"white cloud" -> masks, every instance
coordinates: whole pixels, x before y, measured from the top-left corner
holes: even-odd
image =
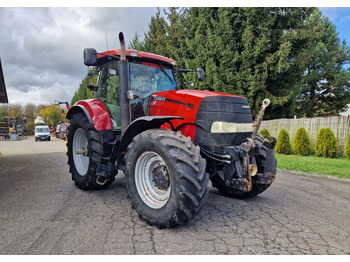
[[[120,31],[124,32],[127,42],[131,40],[136,32],[141,34],[148,29],[151,16],[156,12],[156,8],[0,8],[0,52],[8,95],[10,103],[21,103],[50,104],[55,100],[70,101],[80,82],[86,76],[87,70],[83,63],[83,48],[92,47],[99,51],[106,50],[105,32],[108,37],[108,45],[110,49],[119,47],[117,35]]]

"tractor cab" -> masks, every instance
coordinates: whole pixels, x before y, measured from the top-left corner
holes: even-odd
[[[167,58],[133,50],[126,50],[127,57],[128,77],[132,98],[130,102],[131,118],[132,121],[139,117],[149,115],[148,105],[149,101],[149,96],[154,93],[162,91],[176,90],[177,86],[174,74],[173,66],[176,65],[176,61]],[[120,49],[104,52],[97,56],[98,79],[96,88],[96,97],[107,107],[110,112],[112,117],[113,129],[117,130],[121,129],[119,89],[119,77],[118,62],[120,59]]]

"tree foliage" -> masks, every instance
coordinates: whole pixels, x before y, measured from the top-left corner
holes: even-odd
[[[350,132],[347,139],[347,141],[345,149],[345,155],[349,160],[350,158]]]
[[[27,117],[27,122],[26,127],[28,134],[32,134],[34,133],[34,129],[35,125],[34,123],[35,119],[38,114],[37,111],[37,107],[33,104],[27,104],[24,108],[24,112]]]
[[[322,16],[319,10],[315,9],[311,16],[305,22],[305,26],[313,29],[312,37],[313,41],[308,41],[305,48],[301,50],[300,56],[304,70],[304,74],[300,81],[297,99],[297,111],[300,116],[306,115],[307,117],[311,117],[327,115],[338,115],[339,112],[350,99],[350,72],[343,68],[344,63],[350,59],[350,49],[346,45],[344,40],[341,44],[334,25],[327,18]]]
[[[74,94],[70,104],[73,105],[78,101],[81,100],[88,99],[92,99],[93,97],[93,92],[88,89],[87,86],[89,84],[93,84],[93,86],[96,82],[97,77],[96,73],[95,75],[96,69],[90,69],[89,72],[81,82],[80,82],[78,90]]]
[[[315,154],[316,156],[327,157],[332,158],[337,156],[338,154],[338,146],[337,141],[334,135],[334,134],[330,128],[325,128],[320,130],[317,139],[315,147]]]
[[[262,129],[260,132],[261,135],[265,138],[271,141],[271,136],[270,132],[266,129]]]
[[[206,71],[206,80],[202,82],[197,81],[195,74],[184,75],[185,81],[194,81],[196,89],[210,90],[246,96],[254,114],[257,113],[264,98],[269,98],[272,103],[265,113],[265,119],[291,117],[296,114],[308,116],[330,114],[337,114],[340,105],[344,106],[344,101],[349,98],[349,80],[350,72],[342,69],[343,64],[350,60],[349,49],[344,42],[340,45],[334,27],[327,18],[323,17],[317,8],[278,8],[272,7],[260,8],[248,7],[219,8],[215,7],[205,8],[193,7],[188,9],[178,8],[158,9],[156,14],[151,19],[148,32],[144,35],[144,40],[140,41],[139,35],[135,35],[130,47],[140,50],[154,53],[173,58],[178,62],[178,67],[194,69],[200,67]]]
[[[277,141],[275,148],[276,152],[280,153],[281,154],[289,155],[292,154],[292,148],[291,146],[289,133],[284,129],[281,129],[281,130],[278,136]]]
[[[47,125],[51,125],[55,126],[58,122],[63,121],[62,110],[60,106],[54,105],[50,105],[45,108],[41,110],[40,115],[45,118],[45,122]]]
[[[306,128],[299,128],[295,136],[293,144],[293,150],[295,154],[303,156],[307,156],[311,154],[312,150],[310,139],[305,129]]]

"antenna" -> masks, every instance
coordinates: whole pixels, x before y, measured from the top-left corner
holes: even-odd
[[[107,51],[108,49],[109,51],[108,46],[107,33],[105,31],[105,36]]]

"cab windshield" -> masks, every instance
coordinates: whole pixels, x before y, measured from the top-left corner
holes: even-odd
[[[130,78],[131,90],[141,99],[146,97],[155,92],[165,91],[172,90],[176,90],[176,82],[171,68],[167,68],[160,64],[155,64],[147,62],[140,63],[130,63]]]

